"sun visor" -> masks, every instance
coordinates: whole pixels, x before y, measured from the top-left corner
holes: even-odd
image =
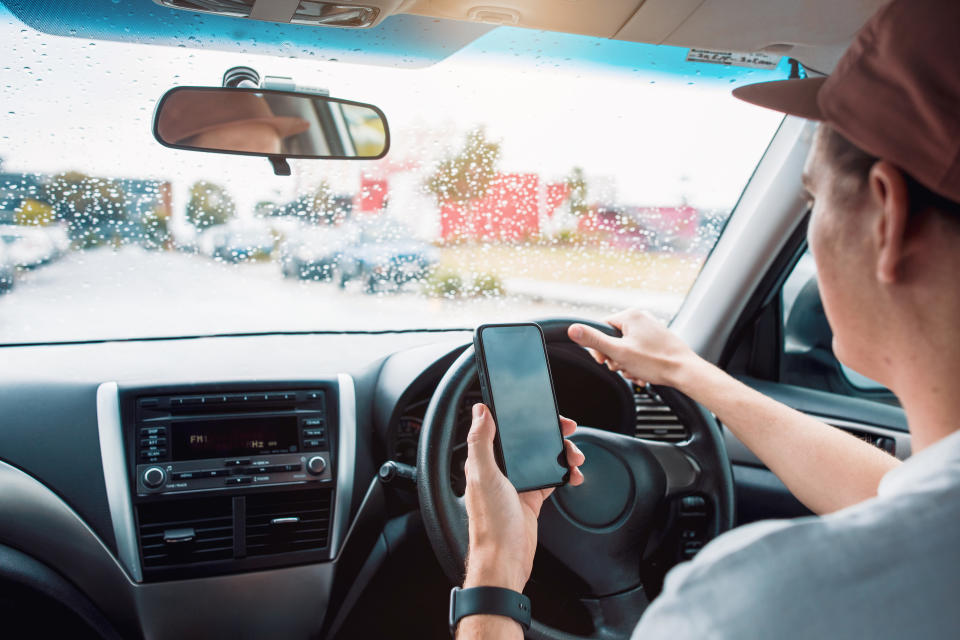
[[[445,20],[409,15],[386,15],[387,11],[377,10],[369,28],[350,21],[369,19],[370,13],[345,11],[346,7],[336,2],[292,3],[289,19],[297,23],[272,21],[277,6],[284,4],[283,0],[273,3],[274,13],[240,17],[167,7],[150,0],[128,0],[122,3],[99,0],[0,0],[15,17],[36,30],[59,36],[195,48],[407,68],[425,67],[443,60],[496,27],[486,24]],[[241,0],[214,3],[178,0],[179,4],[200,6],[231,5],[239,12],[258,11],[257,4]],[[336,28],[337,20],[348,22],[347,28]],[[380,3],[374,0],[367,5],[379,9]]]

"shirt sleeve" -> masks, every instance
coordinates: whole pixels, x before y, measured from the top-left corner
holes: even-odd
[[[730,613],[747,608],[756,598],[756,579],[766,567],[754,548],[756,541],[796,526],[791,521],[765,521],[738,528],[719,537],[710,543],[691,561],[678,565],[667,574],[662,592],[644,613],[632,636],[632,640],[650,640],[662,638],[673,640],[702,640],[710,638],[734,638],[739,630],[730,624]]]

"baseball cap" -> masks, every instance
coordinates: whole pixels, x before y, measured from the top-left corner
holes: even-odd
[[[842,135],[868,153],[893,163],[929,189],[955,202],[960,202],[960,0],[894,0],[877,12],[859,31],[830,76],[760,83],[742,86],[732,91],[735,96],[745,101],[789,114],[828,123]]]
[[[161,139],[167,143],[178,144],[193,136],[229,125],[252,123],[267,124],[276,130],[281,139],[306,131],[310,126],[309,122],[299,117],[276,116],[263,96],[250,92],[221,89],[195,88],[185,87],[174,92],[164,101],[162,115],[159,119],[157,129]]]

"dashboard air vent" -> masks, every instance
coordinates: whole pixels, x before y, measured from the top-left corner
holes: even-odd
[[[231,497],[172,501],[170,502],[146,504],[138,506],[139,530],[143,567],[149,569],[233,558],[233,518]]]
[[[328,489],[309,490],[258,494],[248,496],[246,502],[246,551],[248,556],[272,554],[296,551],[319,550],[327,547],[329,537],[332,491]]]
[[[636,415],[635,432],[635,437],[645,439],[672,442],[679,442],[687,439],[689,435],[684,426],[670,408],[657,394],[642,387],[634,385],[634,399]]]

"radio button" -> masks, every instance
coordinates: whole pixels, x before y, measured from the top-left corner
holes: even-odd
[[[166,479],[166,473],[159,467],[149,467],[143,474],[143,484],[149,488],[157,488],[163,485]]]
[[[307,471],[313,475],[320,475],[326,468],[326,461],[320,456],[314,456],[307,461]]]
[[[304,429],[303,432],[304,437],[311,438],[321,438],[325,436],[325,428],[314,428],[312,429]]]
[[[235,485],[252,483],[253,478],[248,476],[242,476],[238,477],[233,477],[226,479],[224,485]]]
[[[184,472],[176,473],[172,474],[172,480],[185,480],[206,477],[207,472],[203,471],[194,471],[190,472]]]
[[[145,427],[140,429],[140,437],[161,436],[166,436],[167,430],[165,426],[158,426],[156,427]]]
[[[149,449],[140,451],[140,459],[144,461],[152,461],[160,457],[166,456],[167,452],[167,448],[153,448]]]
[[[316,449],[320,448],[321,440],[317,439],[304,439],[304,445],[305,449]]]
[[[224,461],[224,466],[232,466],[247,465],[251,464],[251,459],[229,459]]]
[[[206,476],[204,477],[225,477],[231,475],[231,469],[216,469],[214,470],[210,470],[205,472]]]
[[[312,427],[323,426],[324,422],[323,418],[304,418],[301,423],[303,427]]]
[[[167,438],[164,436],[151,436],[146,438],[141,439],[140,444],[141,447],[147,447],[166,446],[167,442]]]
[[[301,464],[297,463],[293,464],[282,465],[282,471],[301,471]]]

